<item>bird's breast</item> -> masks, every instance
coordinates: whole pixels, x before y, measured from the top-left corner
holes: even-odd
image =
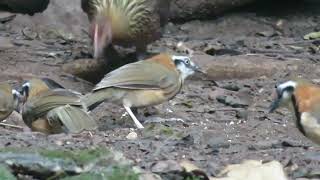
[[[316,117],[311,113],[307,112],[303,112],[301,115],[301,125],[302,125],[305,132],[306,136],[316,143],[320,145],[320,117]]]
[[[167,93],[163,90],[134,90],[132,91],[127,93],[127,95],[123,98],[123,102],[124,104],[128,104],[132,107],[143,107],[152,105],[156,105],[168,100],[172,98],[169,94],[165,94]]]
[[[57,127],[51,126],[48,121],[47,119],[43,118],[39,118],[35,120],[31,123],[31,127],[29,127],[33,130],[31,131],[36,131],[41,132],[45,134],[54,134],[63,132],[61,128],[61,126]]]

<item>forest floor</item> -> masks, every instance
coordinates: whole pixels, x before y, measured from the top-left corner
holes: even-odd
[[[254,76],[248,79],[219,79],[216,85],[213,81],[193,79],[186,81],[182,91],[173,99],[154,108],[141,109],[140,113],[145,116],[162,118],[161,122],[145,123],[145,129],[137,130],[128,115],[123,115],[125,111],[122,107],[107,103],[103,104],[90,113],[98,120],[99,129],[92,132],[92,137],[86,132],[74,135],[57,135],[47,136],[39,133],[6,127],[0,127],[0,147],[15,147],[59,149],[67,150],[84,149],[95,147],[105,147],[122,152],[126,158],[132,160],[134,164],[143,169],[154,171],[155,163],[168,160],[179,161],[185,159],[190,161],[205,171],[209,176],[216,175],[226,164],[239,163],[246,159],[269,160],[278,160],[286,167],[297,167],[286,169],[290,177],[296,177],[320,170],[320,162],[319,158],[320,148],[303,136],[295,126],[293,115],[285,109],[281,109],[271,114],[267,113],[275,83],[285,80],[291,75],[299,75],[320,84],[320,71],[310,71],[309,67],[301,70],[292,72],[280,71],[270,76]],[[320,31],[320,10],[313,4],[302,4],[291,7],[284,6],[274,7],[270,5],[254,6],[236,11],[211,20],[168,24],[162,39],[150,45],[149,50],[153,52],[167,51],[174,52],[173,44],[182,41],[197,53],[220,58],[234,58],[258,54],[260,58],[271,58],[280,62],[289,62],[300,66],[320,68],[320,40],[303,40],[303,35],[316,31]],[[63,73],[60,66],[76,59],[91,57],[90,39],[84,32],[81,37],[68,38],[55,31],[43,30],[34,30],[34,27],[22,22],[30,17],[18,15],[14,20],[0,25],[0,70],[1,80],[12,80],[13,84],[21,83],[21,76],[47,76],[56,80],[67,88],[77,90],[84,93],[89,91],[92,86]],[[13,114],[7,119],[6,123],[24,126],[19,115]],[[127,135],[131,132],[137,132],[137,139],[128,139]]]

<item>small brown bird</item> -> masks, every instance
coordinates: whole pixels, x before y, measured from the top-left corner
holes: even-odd
[[[61,85],[50,79],[46,78],[41,79],[33,79],[28,81],[23,84],[21,93],[24,98],[23,102],[22,111],[22,116],[23,120],[29,128],[30,127],[33,131],[38,131],[47,134],[52,134],[65,132],[78,133],[84,130],[94,130],[97,126],[96,122],[92,119],[83,107],[80,99],[82,95],[79,93],[70,90],[64,89]]]
[[[167,54],[160,54],[149,59],[125,65],[107,74],[96,86],[91,93],[84,96],[82,100],[88,109],[92,109],[104,101],[118,102],[124,107],[135,123],[138,128],[143,128],[143,126],[137,119],[130,108],[133,107],[144,107],[158,104],[171,99],[179,92],[185,79],[196,71],[200,71],[199,67],[192,62],[189,57],[183,56],[171,56]]]
[[[2,121],[8,117],[14,110],[16,110],[18,105],[20,94],[19,92],[12,88],[8,82],[1,82],[0,85],[0,121]]]
[[[278,108],[282,106],[286,107],[294,113],[296,120],[296,124],[298,128],[303,134],[314,142],[320,145],[320,87],[307,81],[299,79],[300,80],[293,80],[285,82],[276,86],[276,97],[272,103],[270,107],[270,112],[272,112]]]
[[[154,0],[82,0],[81,3],[82,9],[86,12],[91,23],[90,32],[91,38],[93,39],[94,57],[97,58],[103,54],[103,50],[110,44],[120,45],[125,47],[136,46],[136,51],[139,57],[143,57],[146,52],[148,44],[160,38],[161,34],[161,25],[163,25],[167,22],[168,14],[167,12],[170,0],[160,0],[162,1]]]

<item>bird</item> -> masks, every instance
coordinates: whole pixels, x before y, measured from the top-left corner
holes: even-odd
[[[71,133],[78,133],[84,130],[93,130],[97,128],[97,124],[88,113],[80,100],[82,95],[79,93],[65,88],[61,85],[53,80],[48,78],[33,78],[33,79],[26,81],[22,86],[20,94],[22,95],[21,102],[23,104],[21,110],[22,118],[26,125],[33,131],[37,131],[46,134]]]
[[[94,58],[100,58],[104,53],[104,49],[111,44],[127,47],[136,47],[136,52],[138,59],[142,59],[146,57],[147,45],[156,40],[160,39],[162,32],[162,28],[166,23],[168,19],[168,8],[171,0],[160,0],[162,1],[154,0],[81,0],[81,6],[84,12],[86,12],[90,23],[89,34],[93,42]]]
[[[296,125],[302,134],[308,138],[315,143],[320,145],[320,86],[314,84],[307,80],[299,78],[299,79],[290,80],[276,85],[275,88],[275,97],[271,104],[269,109],[269,113],[274,112],[277,108],[282,107],[287,107],[294,115],[296,119]]]
[[[1,82],[0,85],[0,121],[2,121],[8,117],[15,109],[16,111],[18,106],[20,94],[17,90],[13,89],[9,83],[7,82]]]
[[[83,96],[82,100],[84,103],[87,109],[91,110],[104,101],[117,103],[123,106],[134,122],[137,128],[145,128],[135,116],[131,109],[134,108],[145,107],[160,104],[173,98],[180,91],[185,80],[188,76],[194,74],[194,72],[202,72],[199,66],[198,66],[187,56],[170,55],[165,53],[161,53],[148,59],[127,64],[105,75],[105,77],[95,86],[91,92]]]

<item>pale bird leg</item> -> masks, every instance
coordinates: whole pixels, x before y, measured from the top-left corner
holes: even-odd
[[[126,110],[136,125],[139,129],[145,128],[143,126],[135,116],[131,110],[129,106],[123,105]]]

